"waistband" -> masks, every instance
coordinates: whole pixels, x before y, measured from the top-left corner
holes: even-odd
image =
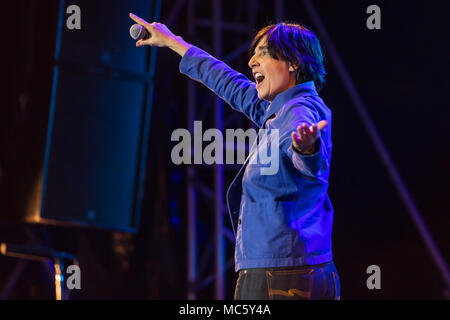
[[[244,273],[242,274],[249,273],[266,273],[266,271],[270,271],[291,270],[308,270],[316,268],[324,268],[330,266],[334,266],[334,261],[330,261],[325,263],[312,265],[295,266],[281,267],[257,268],[253,268],[241,269],[238,274]]]

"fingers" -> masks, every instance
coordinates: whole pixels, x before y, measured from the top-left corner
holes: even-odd
[[[316,124],[315,123],[308,127],[309,126],[305,123],[297,127],[297,132],[294,131],[290,134],[294,145],[298,148],[305,148],[311,146],[317,139],[320,130],[329,124],[325,119]]]
[[[310,128],[313,137],[317,137],[319,129],[318,128],[316,124],[314,124],[311,126],[311,130]]]
[[[326,120],[323,120],[319,122],[318,125],[317,124],[319,130],[322,130],[326,125],[327,127],[328,123]]]
[[[297,131],[299,135],[299,137],[303,139],[308,138],[316,138],[318,134],[318,132],[328,125],[328,123],[325,119],[316,124],[315,123],[311,126],[309,128],[305,122],[302,126],[297,127]]]
[[[311,132],[306,123],[303,123],[303,125],[297,127],[297,132],[293,131],[291,134],[292,141],[294,145],[295,146],[300,149],[301,149],[310,144],[314,141],[314,139]]]
[[[306,123],[303,123],[303,125],[298,127],[297,128],[297,132],[300,138],[300,140],[306,141],[310,139],[314,138],[314,137],[311,130]]]
[[[132,13],[129,13],[129,16],[132,20],[141,25],[144,26],[144,27],[149,25],[149,23],[137,16]]]
[[[146,39],[141,39],[136,42],[136,47],[139,47],[147,45],[151,46],[153,45],[151,37]]]

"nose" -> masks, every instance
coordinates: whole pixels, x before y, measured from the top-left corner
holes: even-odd
[[[256,55],[253,55],[249,61],[248,64],[249,67],[252,68],[259,65],[259,63],[256,58]]]

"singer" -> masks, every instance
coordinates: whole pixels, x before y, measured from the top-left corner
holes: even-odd
[[[145,45],[170,48],[181,56],[180,72],[205,85],[228,103],[233,109],[242,112],[260,128],[268,131],[264,141],[267,150],[274,142],[279,149],[279,167],[275,174],[263,175],[258,165],[251,165],[246,161],[229,188],[227,194],[228,209],[236,236],[235,259],[235,269],[239,274],[235,290],[234,299],[340,299],[340,282],[332,256],[331,238],[333,218],[333,209],[327,193],[331,156],[331,111],[317,94],[324,84],[325,71],[322,50],[318,39],[312,31],[299,24],[283,23],[266,26],[257,33],[251,44],[249,65],[255,81],[251,81],[204,51],[175,35],[162,23],[149,23],[130,13],[130,18],[147,30],[149,37],[136,41],[137,48]],[[255,157],[261,148],[251,148],[249,158]],[[277,131],[279,137],[278,141],[272,138],[271,133]]]

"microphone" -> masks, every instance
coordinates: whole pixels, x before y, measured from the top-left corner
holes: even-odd
[[[141,25],[137,24],[133,24],[130,28],[129,32],[131,37],[135,40],[137,40],[135,41],[143,39],[145,40],[149,38],[150,36],[149,32]]]

